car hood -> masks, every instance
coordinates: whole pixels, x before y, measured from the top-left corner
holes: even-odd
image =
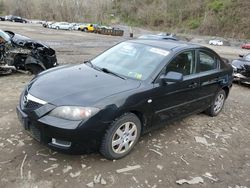
[[[241,68],[245,65],[250,65],[250,61],[249,61],[242,59],[236,59],[238,60],[233,60],[231,64],[237,68],[238,69],[243,69]]]
[[[36,78],[32,80],[28,87],[28,92],[32,95],[47,102],[57,106],[64,105],[75,105],[86,106],[93,105],[100,100],[106,97],[114,95],[118,93],[134,89],[140,86],[140,82],[135,80],[128,79],[124,80],[118,77],[96,70],[84,64],[79,65],[66,67],[52,69],[47,72],[40,74]]]
[[[45,44],[42,43],[34,40],[22,35],[13,33],[12,31],[4,31],[7,33],[11,36],[12,36],[11,38],[11,42],[16,45],[22,47],[30,49],[34,49],[40,47],[46,48],[49,49],[50,47],[45,45]]]

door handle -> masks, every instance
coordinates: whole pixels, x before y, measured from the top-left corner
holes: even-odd
[[[198,85],[198,83],[194,82],[196,83],[193,83],[187,86],[190,88],[196,88]]]

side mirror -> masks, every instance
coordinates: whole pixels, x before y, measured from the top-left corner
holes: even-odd
[[[171,71],[169,72],[165,75],[163,75],[159,78],[164,82],[162,83],[173,82],[179,82],[183,80],[183,74],[176,72]]]
[[[239,57],[242,58],[245,56],[241,54],[240,53]]]

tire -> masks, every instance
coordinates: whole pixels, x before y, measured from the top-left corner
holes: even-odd
[[[224,90],[220,90],[216,95],[211,106],[205,111],[206,114],[212,117],[216,116],[222,111],[226,98],[226,94]]]
[[[30,74],[32,74],[36,75],[43,71],[44,69],[39,65],[35,64],[31,64],[26,66],[26,70],[29,71]]]
[[[126,113],[114,121],[106,132],[102,141],[100,149],[100,153],[106,158],[110,160],[123,158],[124,157],[129,154],[137,142],[140,136],[141,132],[141,123],[139,119],[135,114],[131,113]]]

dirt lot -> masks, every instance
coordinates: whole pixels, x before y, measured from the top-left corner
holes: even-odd
[[[95,187],[140,188],[144,187],[161,188],[181,187],[236,188],[243,188],[250,187],[250,120],[250,88],[234,84],[223,111],[218,117],[212,118],[202,114],[195,115],[143,136],[131,154],[125,158],[117,161],[107,161],[100,154],[78,155],[68,155],[49,150],[48,148],[39,144],[23,131],[15,113],[15,108],[18,102],[19,96],[24,86],[33,76],[23,74],[15,74],[8,76],[0,77],[1,90],[0,97],[0,187],[72,187]],[[106,36],[73,31],[74,32],[50,30],[37,25],[15,24],[1,21],[0,28],[4,30],[12,30],[48,44],[56,50],[59,63],[64,64],[80,63],[96,55],[110,46],[127,38]],[[216,51],[224,57],[236,58],[238,53],[247,53],[234,47],[214,47]],[[196,177],[204,182],[192,185],[185,184],[179,185],[175,182],[181,179],[190,180]],[[139,168],[126,172],[120,173],[116,170],[135,165]],[[202,137],[205,142],[201,143],[196,142],[195,137]]]

